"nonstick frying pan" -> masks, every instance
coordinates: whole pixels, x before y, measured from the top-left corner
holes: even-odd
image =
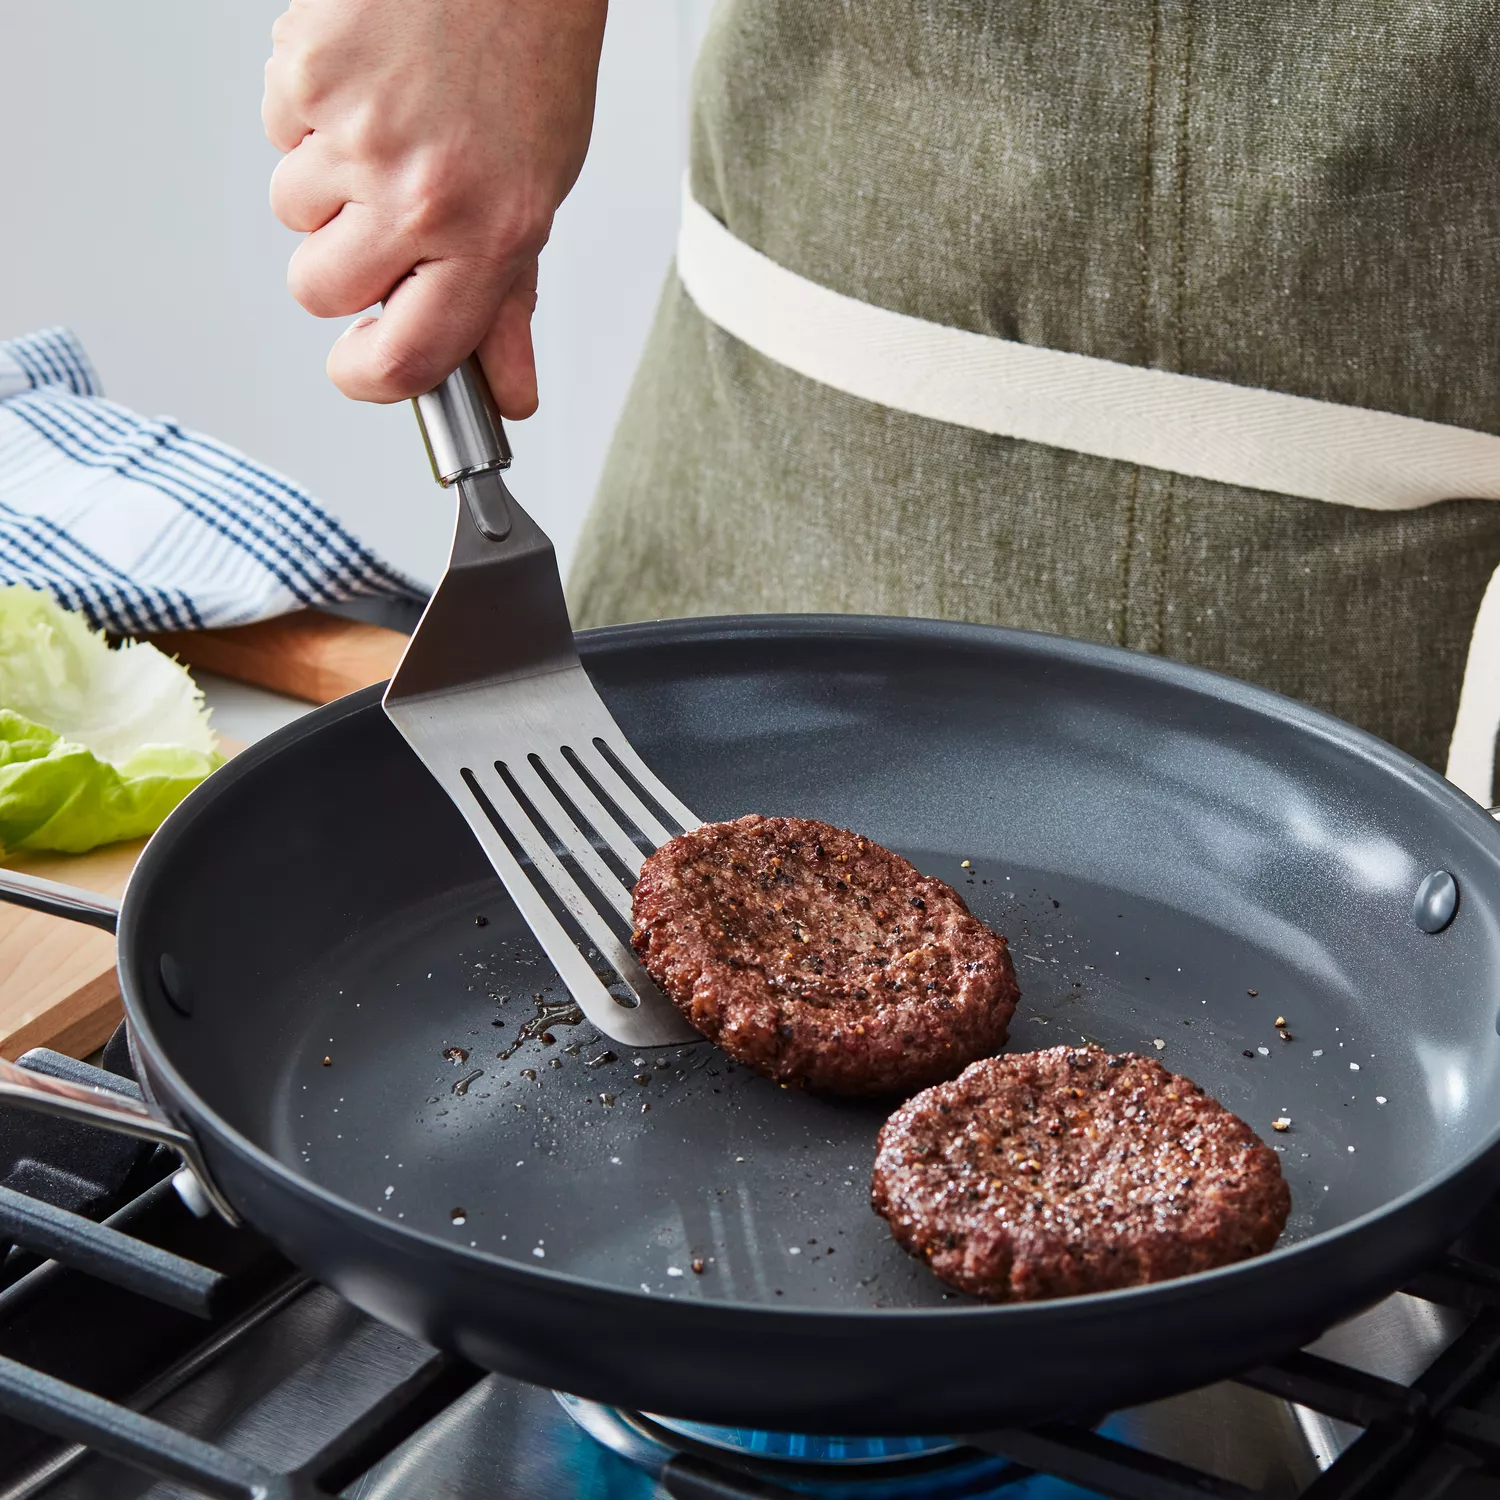
[[[622,1056],[567,1012],[566,998],[454,808],[383,717],[375,689],[319,710],[240,755],[185,801],[145,850],[118,922],[120,977],[142,1085],[224,1201],[306,1269],[376,1316],[489,1367],[586,1397],[700,1421],[817,1432],[956,1432],[1086,1413],[1196,1384],[1285,1352],[1390,1291],[1451,1239],[1500,1183],[1500,835],[1482,809],[1405,755],[1327,716],[1216,675],[1120,650],[1004,630],[912,621],[781,617],[657,623],[583,634],[579,650],[609,706],[648,762],[704,816],[788,812],[856,827],[948,881],[1013,944],[1024,995],[1009,1047],[1027,1049],[1089,1040],[1158,1057],[1215,1093],[1281,1151],[1293,1212],[1279,1248],[1261,1260],[1140,1289],[1027,1305],[985,1306],[950,1293],[897,1248],[867,1203],[878,1108],[787,1091],[734,1065],[707,1043]],[[1438,870],[1457,882],[1457,916],[1433,934],[1413,920],[1418,888]]]

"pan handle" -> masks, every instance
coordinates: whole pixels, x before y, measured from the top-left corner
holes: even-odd
[[[239,1216],[211,1179],[194,1136],[166,1120],[147,1103],[106,1090],[51,1077],[0,1059],[0,1102],[163,1145],[180,1154],[207,1201],[231,1224],[239,1224]],[[116,933],[120,911],[119,903],[96,893],[0,867],[0,902],[5,902]],[[190,1189],[181,1193],[187,1201]]]
[[[99,1127],[166,1146],[183,1154],[195,1145],[189,1134],[156,1115],[144,1102],[119,1093],[42,1074],[0,1058],[0,1100],[25,1109]]]
[[[231,1226],[240,1223],[240,1218],[211,1178],[194,1136],[160,1116],[148,1103],[119,1093],[42,1074],[0,1058],[0,1103],[100,1128],[166,1146],[181,1155],[204,1198]],[[178,1191],[194,1212],[202,1212],[192,1201],[191,1187],[183,1184]]]
[[[118,902],[90,891],[0,867],[0,900],[62,918],[91,925],[113,934],[117,929],[120,908]]]

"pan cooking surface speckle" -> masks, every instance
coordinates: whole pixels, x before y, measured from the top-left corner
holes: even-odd
[[[272,1147],[285,1162],[376,1214],[506,1259],[670,1295],[824,1307],[911,1307],[963,1302],[896,1247],[868,1205],[869,1174],[883,1106],[820,1099],[768,1083],[705,1043],[627,1054],[580,1019],[500,890],[484,881],[409,913],[406,921],[344,944],[300,984],[308,1023],[267,1123]],[[1352,996],[1311,983],[1282,960],[1177,911],[976,855],[902,849],[921,868],[955,884],[976,912],[1011,940],[1023,992],[1008,1051],[1085,1041],[1150,1054],[1212,1091],[1280,1152],[1294,1202],[1283,1245],[1347,1220],[1384,1202],[1389,1183],[1363,1163],[1399,1158],[1402,1125],[1428,1106],[1389,1080],[1377,1027]]]

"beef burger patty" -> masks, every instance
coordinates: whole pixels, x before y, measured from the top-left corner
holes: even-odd
[[[971,914],[955,891],[879,845],[846,830],[812,820],[747,816],[731,822],[704,825],[669,842],[645,860],[634,894],[634,946],[651,976],[694,1026],[732,1056],[779,1080],[842,1096],[905,1093],[958,1073],[967,1063],[1002,1046],[1019,993],[1006,943]]]
[[[899,1107],[880,1131],[871,1200],[905,1250],[926,1260],[940,1279],[972,1295],[999,1300],[1031,1300],[1132,1286],[1222,1266],[1270,1250],[1284,1227],[1291,1203],[1277,1155],[1247,1125],[1188,1079],[1171,1074],[1154,1060],[1090,1046],[1011,1055],[977,1062],[952,1081],[929,1089]]]

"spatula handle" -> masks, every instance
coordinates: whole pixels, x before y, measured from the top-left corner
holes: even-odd
[[[445,487],[465,477],[509,467],[511,452],[499,413],[476,356],[471,356],[434,390],[415,398],[413,402],[436,479]]]

